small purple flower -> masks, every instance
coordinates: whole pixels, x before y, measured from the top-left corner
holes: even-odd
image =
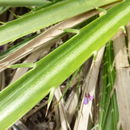
[[[85,104],[85,105],[89,103],[89,101],[91,101],[95,98],[89,94],[85,94],[85,98],[84,99],[83,104]]]
[[[90,101],[92,101],[94,98],[94,96],[89,96]]]
[[[85,96],[83,104],[85,104],[85,105],[89,103],[89,99],[86,97]]]

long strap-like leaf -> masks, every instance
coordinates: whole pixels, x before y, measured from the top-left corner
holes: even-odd
[[[43,98],[45,97],[51,88],[51,87],[58,86],[78,68],[92,55],[94,51],[99,49],[100,48],[117,33],[120,26],[127,24],[130,19],[130,1],[126,1],[109,10],[106,15],[103,16],[99,18],[87,26],[82,29],[81,30],[79,34],[78,34],[61,46],[44,58],[38,62],[37,63],[37,67],[34,69],[30,71],[25,75],[14,83],[10,85],[4,90],[0,93],[0,129],[3,130],[8,127],[12,125],[15,121],[19,119],[34,106]]]
[[[18,7],[23,6],[40,6],[49,4],[52,2],[45,0],[0,0],[0,6],[4,6],[4,7],[8,6],[12,7],[10,6],[20,6]]]
[[[0,27],[0,45],[2,45],[15,40],[28,34],[35,32],[40,29],[44,28],[61,21],[74,16],[82,13],[89,10],[93,9],[97,7],[111,3],[120,0],[93,0],[93,3],[92,0],[64,0],[66,1],[56,3],[56,4],[50,6],[28,14],[22,17],[7,23],[5,25],[1,26]]]

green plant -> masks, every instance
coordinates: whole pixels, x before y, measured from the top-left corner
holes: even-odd
[[[72,38],[56,49],[48,55],[39,61],[35,63],[35,67],[29,71],[23,76],[15,82],[11,84],[6,88],[0,92],[0,129],[3,130],[9,127],[19,119],[49,93],[52,89],[56,88],[64,81],[84,63],[94,52],[98,50],[117,33],[121,26],[127,24],[130,20],[130,1],[121,2],[121,3],[109,10],[108,10],[106,14],[95,20],[86,26],[79,30],[79,33],[75,34]],[[93,8],[91,5],[91,0],[87,2],[84,0],[68,1],[68,0],[51,6],[44,9],[39,10],[33,14],[26,15],[19,19],[8,23],[0,27],[0,41],[1,45],[21,37],[25,35],[33,32],[58,22],[65,19],[84,12],[89,10]],[[68,7],[68,12],[64,9],[60,15],[64,15],[64,17],[59,16],[58,13],[61,9]],[[103,0],[99,5],[97,0],[98,6],[105,4],[112,1],[108,0],[103,3]],[[56,15],[55,19],[50,20],[51,16],[49,15],[52,11],[52,15]],[[72,7],[74,11],[68,14]],[[42,20],[46,18],[45,23],[42,23]],[[21,27],[16,26],[20,23]],[[10,35],[7,34],[9,30]],[[37,25],[34,28],[33,25]]]
[[[85,62],[93,53],[99,49],[109,40],[117,33],[120,27],[126,24],[130,21],[130,1],[125,1],[116,6],[108,11],[107,14],[97,19],[93,22],[86,26],[81,29],[79,34],[77,34],[72,38],[51,53],[47,56],[36,63],[36,67],[31,70],[14,83],[10,84],[7,88],[0,92],[0,122],[1,130],[5,129],[12,125],[15,121],[19,119],[51,91],[51,90],[59,85],[69,76]],[[1,43],[5,43],[8,41],[12,40],[13,35],[9,35],[8,39],[3,35],[6,35],[8,29],[12,29],[13,25],[20,21],[19,20],[10,23],[0,28],[0,33],[4,37],[0,39]],[[69,7],[76,4],[73,0]],[[66,1],[66,6],[68,6],[69,1]],[[84,9],[79,11],[80,13],[86,10]],[[68,15],[70,16],[64,17],[65,18],[72,16],[73,14]],[[59,6],[59,4],[52,6],[54,9],[54,6]],[[31,18],[27,14],[26,18]],[[17,38],[16,33],[12,33],[16,36],[14,37]],[[47,23],[46,26],[53,23]],[[77,15],[77,11],[73,13]],[[38,21],[34,21],[39,23],[39,18]],[[85,8],[85,7],[83,4],[81,5]],[[2,34],[2,31],[6,32]],[[29,33],[32,31],[26,31]],[[40,29],[43,25],[38,28]],[[51,9],[51,7],[46,9]],[[30,26],[29,29],[34,30],[30,28]],[[24,35],[26,34],[28,33],[24,33]],[[23,35],[18,35],[21,36]]]
[[[111,129],[113,130],[117,130],[119,118],[118,108],[117,105],[116,94],[114,89],[115,75],[114,62],[114,58],[112,42],[110,42],[106,45],[106,49],[103,62],[103,66],[102,79],[101,79],[103,83],[102,82],[101,92],[100,97],[101,95],[100,102],[100,110],[99,115],[100,113],[99,124],[100,124],[99,127],[100,130],[107,130]]]
[[[44,28],[61,21],[74,16],[90,10],[99,6],[100,6],[113,2],[114,2],[118,0],[103,0],[100,2],[97,0],[93,1],[93,3],[92,4],[91,0],[64,0],[66,1],[59,2],[50,6],[46,8],[42,8],[38,10],[34,11],[32,11],[32,13],[27,14],[17,19],[10,22],[6,23],[2,26],[0,26],[0,45],[3,45],[7,43],[15,40],[26,35],[37,31],[40,29]],[[56,16],[54,17],[52,19],[52,16]],[[60,11],[60,15],[59,13]],[[7,36],[8,34],[8,38]]]
[[[32,0],[28,0],[30,1],[26,0],[21,0],[23,1],[19,0],[11,0],[13,1],[7,0],[2,1],[4,0],[0,0],[0,6],[5,6],[3,7],[8,6],[12,6],[10,7],[15,6],[38,6],[50,4],[51,2],[44,0],[36,0],[38,1]]]

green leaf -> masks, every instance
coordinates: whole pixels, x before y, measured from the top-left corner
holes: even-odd
[[[50,90],[50,92],[48,102],[46,114],[47,116],[49,108],[53,99],[56,88],[54,87],[53,86]]]
[[[102,72],[103,77],[102,81],[103,83],[101,87],[101,94],[100,105],[99,118],[100,130],[107,130],[111,129],[113,130],[117,130],[118,122],[119,119],[118,114],[117,103],[116,96],[113,86],[114,88],[115,74],[115,70],[113,64],[114,61],[113,48],[111,40],[106,46],[106,49],[104,59],[103,74]]]
[[[100,12],[104,14],[108,13],[107,12],[107,10],[106,9],[97,7],[96,9]]]
[[[75,34],[79,34],[80,31],[78,29],[74,29],[68,28],[69,29],[64,29],[64,32],[75,33]]]
[[[21,64],[16,64],[8,66],[8,68],[16,69],[17,68],[35,68],[36,66],[36,64],[34,63],[25,63]]]
[[[12,125],[15,121],[19,119],[33,107],[42,99],[47,95],[52,87],[57,86],[57,87],[64,81],[75,71],[93,54],[93,52],[99,49],[118,32],[120,26],[127,24],[130,19],[130,1],[126,1],[109,10],[106,15],[103,16],[81,29],[79,34],[75,36],[55,50],[47,56],[39,61],[37,64],[36,68],[31,70],[28,72],[18,80],[15,82],[11,84],[1,92],[0,93],[0,122],[1,130],[3,130],[7,128]]]
[[[95,8],[98,6],[106,5],[106,4],[117,1],[119,0],[93,0],[93,2],[90,0],[64,0],[66,1],[59,2],[55,4],[45,8],[39,9],[41,10],[33,11],[33,12],[26,15],[10,22],[9,22],[2,26],[0,26],[0,45],[2,45],[15,40],[28,34],[35,32],[40,29],[44,28],[61,21],[66,19],[77,15]]]
[[[45,0],[0,0],[0,6],[4,6],[4,7],[8,6],[12,7],[10,6],[20,6],[18,7],[23,6],[38,6],[50,4],[52,2]]]

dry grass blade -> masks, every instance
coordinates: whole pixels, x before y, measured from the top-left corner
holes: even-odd
[[[129,64],[128,61],[128,57],[126,48],[125,43],[125,36],[123,32],[121,30],[113,39],[113,43],[115,56],[116,72],[116,79],[115,86],[117,95],[117,99],[119,110],[120,120],[123,130],[130,130],[130,112],[130,87],[129,89],[130,81],[130,69],[128,68]]]
[[[25,130],[30,130],[24,125],[25,124],[20,121],[17,121],[13,127],[12,125],[13,130],[18,130],[16,129]],[[17,129],[17,127],[18,127],[18,128]]]
[[[65,106],[66,109],[68,122],[71,123],[72,119],[75,114],[77,106],[79,101],[79,97],[75,89],[73,90],[72,91],[67,100]],[[80,92],[79,91],[79,93],[80,93]]]
[[[128,42],[128,54],[130,59],[130,21],[126,27],[127,34]]]
[[[92,96],[96,95],[95,94],[96,85],[98,77],[100,65],[101,63],[104,51],[104,46],[98,53],[96,58],[97,59],[93,61],[89,72],[86,78],[85,83],[83,87],[84,91],[84,93],[82,97],[82,101],[78,115],[78,117],[77,117],[75,125],[74,130],[87,130],[89,121],[89,117],[91,112],[92,106],[92,102],[89,102],[89,103],[85,105],[84,103],[83,105],[85,94],[85,93],[89,93]]]
[[[69,124],[67,120],[66,113],[66,109],[65,111],[64,107],[65,109],[64,104],[63,98],[62,98],[58,105],[59,107],[59,112],[60,118],[61,124],[60,122],[61,126],[60,130],[68,130],[68,128],[70,128]],[[57,100],[58,102],[62,96],[62,94],[60,88],[57,88],[55,91],[55,96]]]

